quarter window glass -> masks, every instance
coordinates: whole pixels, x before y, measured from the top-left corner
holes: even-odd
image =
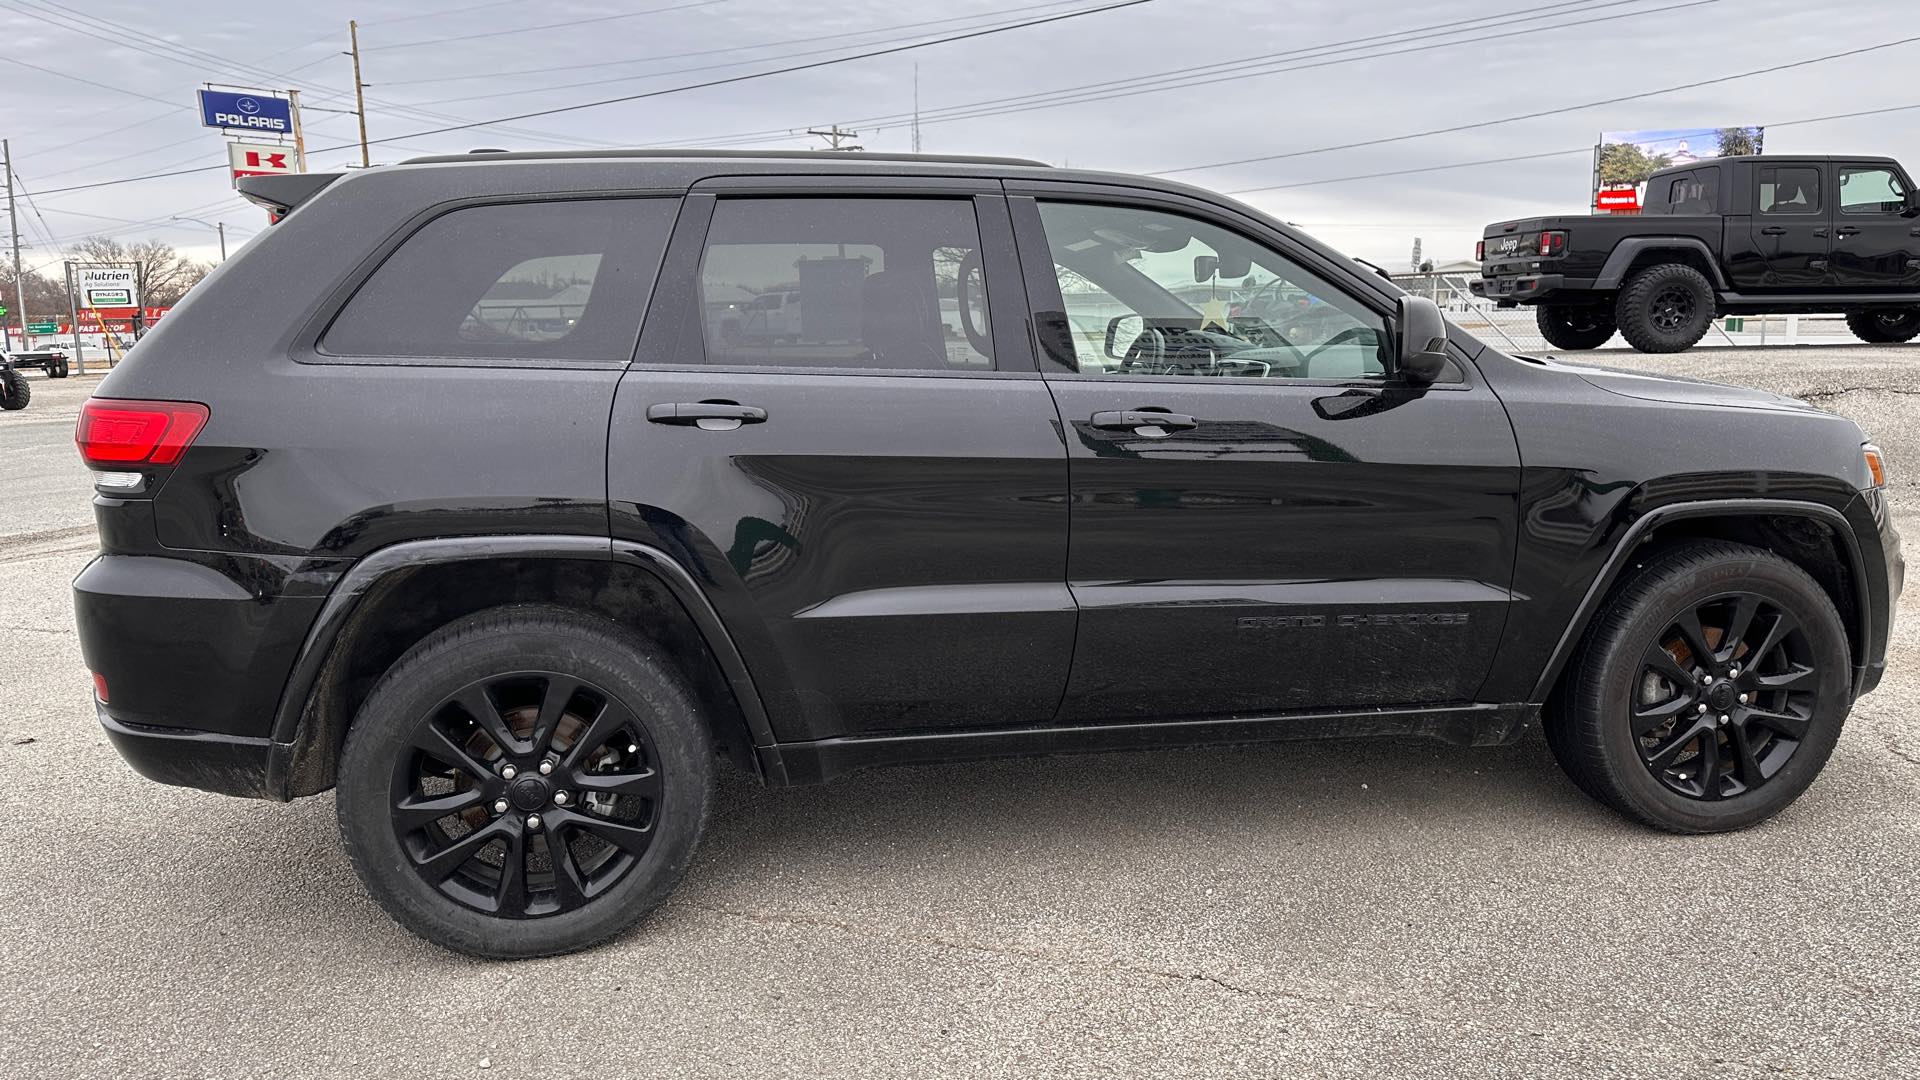
[[[1705,172],[1687,174],[1672,181],[1669,192],[1668,202],[1670,213],[1707,215],[1717,213],[1717,172],[1710,170]]]
[[[978,230],[972,203],[966,199],[738,199],[716,204],[699,279],[708,359],[716,363],[814,368],[989,370],[993,367]]]
[[[627,361],[632,357],[641,317],[679,203],[674,199],[520,202],[464,208],[437,217],[407,239],[362,285],[323,336],[322,350],[335,355],[375,357],[484,358],[566,361]]]
[[[1267,247],[1199,219],[1156,211],[1084,204],[1042,202],[1040,207],[1074,354],[1072,361],[1078,372],[1120,376],[1191,376],[1336,379],[1381,379],[1387,374],[1388,333],[1382,316]]]
[[[1857,214],[1899,213],[1906,208],[1905,190],[1899,179],[1891,170],[1884,168],[1841,168],[1839,183],[1840,207],[1842,213]]]
[[[1819,169],[1811,167],[1762,166],[1759,171],[1759,212],[1765,214],[1815,214],[1821,210]]]

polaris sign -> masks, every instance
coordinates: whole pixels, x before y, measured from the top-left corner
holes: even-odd
[[[203,89],[198,92],[203,126],[278,134],[289,134],[292,130],[292,113],[289,99],[260,93],[219,91]]]

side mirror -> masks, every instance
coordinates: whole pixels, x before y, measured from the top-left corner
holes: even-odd
[[[1124,351],[1144,330],[1144,319],[1138,315],[1121,315],[1111,319],[1107,325],[1105,335],[1104,350],[1107,357],[1118,360],[1125,359]]]
[[[1203,283],[1212,279],[1219,270],[1219,257],[1212,255],[1196,255],[1193,261],[1193,278],[1196,283]]]
[[[1920,217],[1920,193],[1909,191],[1905,197],[1905,205],[1900,215],[1909,218]]]
[[[1402,379],[1414,386],[1429,386],[1445,372],[1449,360],[1446,348],[1448,330],[1444,317],[1435,303],[1428,298],[1404,295],[1399,297],[1396,322],[1397,370]]]

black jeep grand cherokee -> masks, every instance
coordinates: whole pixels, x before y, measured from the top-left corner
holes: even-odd
[[[77,617],[104,727],[123,755],[150,778],[232,794],[285,800],[335,788],[342,839],[372,895],[406,927],[455,949],[497,957],[557,953],[606,939],[662,901],[694,854],[718,758],[776,785],[817,782],[861,766],[1051,752],[1411,732],[1479,745],[1510,739],[1541,715],[1554,752],[1582,789],[1640,822],[1684,833],[1735,829],[1767,818],[1803,792],[1830,754],[1852,701],[1879,681],[1902,567],[1876,452],[1853,422],[1764,393],[1505,356],[1443,322],[1437,310],[1310,239],[1218,195],[1163,182],[1006,160],[853,155],[596,152],[435,157],[362,173],[248,180],[248,195],[286,217],[207,279],[101,385],[79,421],[104,550],[75,581]]]

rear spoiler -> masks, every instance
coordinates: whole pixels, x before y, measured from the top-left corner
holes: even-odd
[[[237,187],[242,197],[268,211],[276,222],[321,191],[344,174],[339,172],[324,173],[300,173],[247,177],[238,180]]]

